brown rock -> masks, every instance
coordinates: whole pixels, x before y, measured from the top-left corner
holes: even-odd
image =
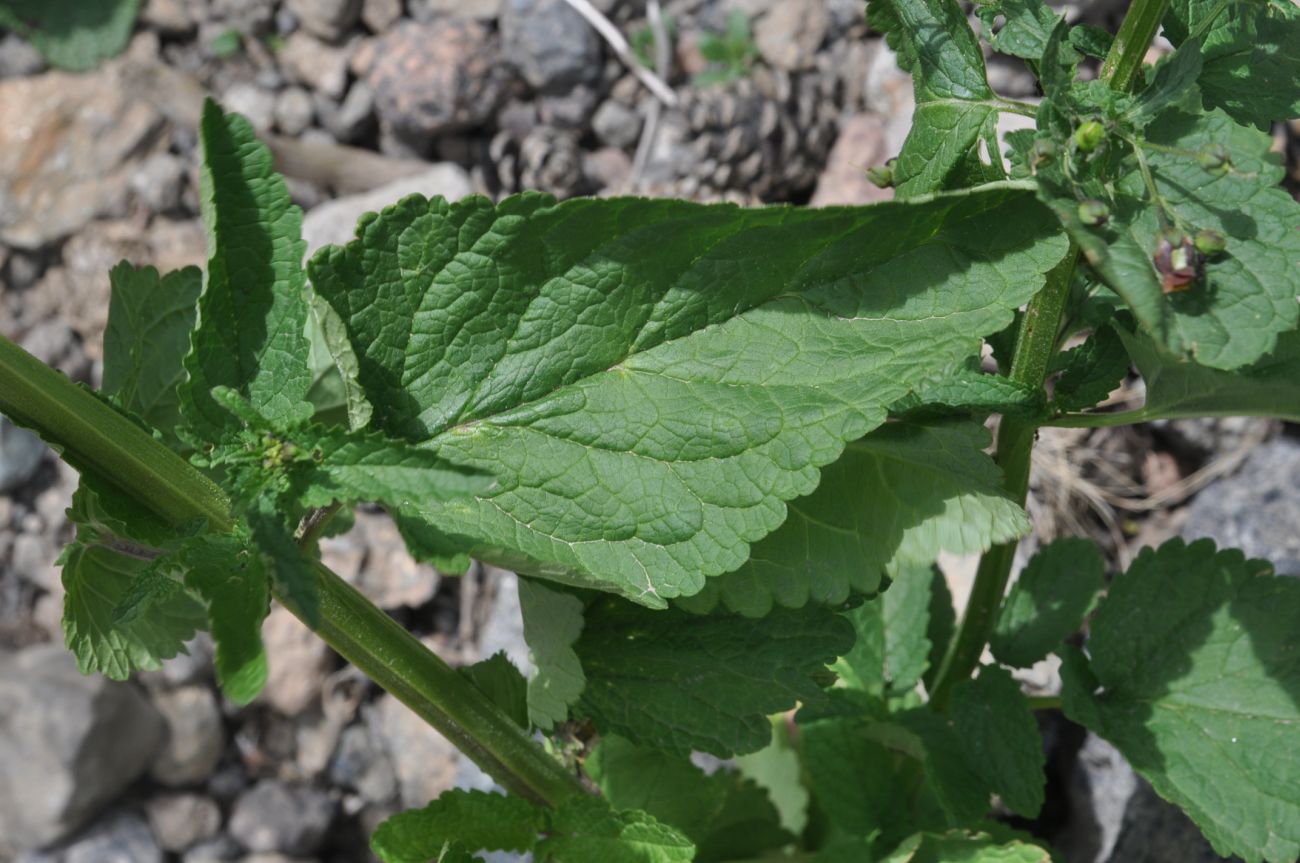
[[[34,77],[0,81],[0,242],[23,249],[36,249],[77,232],[89,221],[106,214],[124,214],[129,198],[128,188],[134,159],[154,149],[163,139],[166,124],[161,114],[148,103],[133,96],[119,83],[115,66],[90,75],[71,75],[57,71]]]
[[[838,138],[832,148],[825,168],[819,179],[810,203],[812,206],[860,205],[892,199],[894,190],[878,188],[866,178],[866,168],[883,163],[890,154],[884,149],[884,124],[882,118],[874,114],[862,114],[848,118],[843,124]]]
[[[302,31],[296,31],[286,39],[283,47],[277,55],[282,68],[292,80],[337,100],[344,96],[348,82],[349,53],[346,48],[330,46]]]
[[[275,606],[263,625],[263,639],[269,659],[268,680],[260,699],[279,712],[288,716],[297,715],[319,700],[322,685],[332,663],[332,654],[327,645],[283,607]]]
[[[439,575],[431,566],[415,562],[405,548],[405,544],[390,516],[385,513],[375,513],[360,511],[356,513],[356,527],[366,547],[365,561],[359,569],[355,584],[371,600],[384,609],[422,605],[433,598],[439,583]]]
[[[791,71],[809,68],[814,65],[817,50],[825,39],[830,20],[825,0],[782,0],[759,20],[754,31],[755,44],[763,58],[773,66]]]
[[[497,37],[478,22],[442,18],[426,24],[407,22],[381,37],[375,47],[375,59],[364,77],[376,96],[376,109],[382,125],[398,137],[420,147],[434,136],[487,122],[506,95],[509,74],[500,59]]]

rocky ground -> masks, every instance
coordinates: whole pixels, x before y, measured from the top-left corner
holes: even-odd
[[[863,203],[883,197],[861,174],[896,151],[908,127],[912,90],[880,38],[866,32],[858,0],[670,0],[663,4],[673,41],[663,72],[672,98],[654,96],[564,0],[147,0],[127,54],[88,76],[49,71],[28,44],[0,33],[0,331],[77,380],[98,383],[110,266],[123,258],[165,270],[202,261],[205,245],[198,217],[195,126],[203,94],[247,115],[268,141],[306,216],[310,247],[348,240],[357,216],[412,192],[453,197],[541,189],[558,195],[638,193],[748,202]],[[486,777],[400,705],[352,671],[281,609],[264,629],[273,666],[266,693],[246,709],[223,701],[212,680],[210,642],[199,638],[187,656],[125,684],[80,676],[60,639],[62,592],[55,560],[69,529],[64,516],[76,477],[30,435],[0,423],[0,859],[35,863],[363,861],[367,834],[384,816],[456,785],[486,786]],[[1087,532],[1100,538],[1117,566],[1138,546],[1174,535],[1210,535],[1300,573],[1300,496],[1286,478],[1300,474],[1300,441],[1273,423],[1217,420],[1141,429],[1045,433],[1036,466],[1034,514],[1044,534]],[[410,561],[385,514],[365,510],[350,534],[327,542],[326,560],[456,665],[503,650],[526,663],[513,574],[481,568],[452,579]],[[1061,842],[1071,863],[1217,860],[1185,819],[1156,799],[1109,746],[1050,712],[1042,717],[1055,792],[1036,830]],[[640,0],[594,2],[648,59],[656,51]],[[1032,97],[1033,83],[1023,70],[997,60],[989,75],[1006,96]],[[1105,24],[1113,9],[1097,5],[1069,12]],[[750,24],[750,39],[723,38],[737,14]],[[1051,691],[1050,667],[1033,684]]]

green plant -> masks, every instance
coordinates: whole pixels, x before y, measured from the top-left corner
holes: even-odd
[[[633,31],[629,39],[630,46],[634,54],[644,67],[653,69],[655,65],[656,47],[656,37],[653,28],[647,24]],[[671,48],[675,33],[675,20],[670,16],[663,16],[663,27],[666,41]]]
[[[748,15],[741,9],[733,7],[728,14],[725,30],[721,33],[706,33],[700,38],[698,46],[701,56],[709,63],[708,68],[692,77],[694,85],[699,87],[729,83],[744,77],[758,56],[758,50],[753,40]]]
[[[1045,545],[1007,594],[1035,434],[1042,425],[1094,426],[1223,413],[1300,417],[1299,206],[1277,185],[1282,172],[1259,125],[1300,112],[1300,13],[1286,1],[1137,0],[1113,41],[1073,27],[1041,4],[1020,0],[984,4],[993,48],[1028,60],[1046,93],[1038,108],[1001,99],[986,86],[981,46],[952,0],[874,0],[868,14],[917,81],[914,126],[889,174],[898,200],[861,209],[745,209],[662,200],[405,199],[360,221],[355,241],[303,259],[299,213],[245,120],[204,108],[202,198],[211,251],[206,273],[115,267],[102,392],[87,391],[0,339],[0,410],[53,443],[83,477],[71,510],[78,534],[64,554],[65,634],[83,669],[119,676],[158,665],[204,624],[215,635],[218,679],[234,701],[249,701],[266,680],[259,625],[273,597],[475,759],[509,794],[454,791],[382,824],[373,845],[386,861],[471,861],[477,849],[532,850],[537,859],[567,861],[1044,861],[1050,852],[991,817],[990,798],[1029,818],[1044,804],[1043,757],[1032,708],[1009,673],[1055,652],[1064,660],[1064,712],[1113,742],[1161,794],[1187,811],[1220,853],[1281,863],[1299,856],[1300,582],[1204,541],[1145,550],[1107,585],[1100,552],[1076,538]],[[538,672],[528,681],[501,655],[456,672],[315,559],[316,541],[339,510],[377,500],[395,515],[413,554],[453,572],[472,555],[519,569],[525,632]],[[935,562],[940,551],[984,554],[960,624]],[[1121,414],[1097,408],[1134,363],[1147,381],[1146,406]],[[1036,114],[1037,129],[1008,135],[1009,177],[993,123],[1003,110]],[[1179,49],[1151,70],[1140,63],[1160,23]],[[1078,81],[1076,67],[1090,52],[1105,54],[1100,81]],[[688,759],[697,750],[737,761],[708,775]],[[980,372],[981,341],[993,345],[1002,374]],[[1001,413],[994,458],[982,420]],[[1068,640],[1090,618],[1087,654]]]

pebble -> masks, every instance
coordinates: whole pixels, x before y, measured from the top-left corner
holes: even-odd
[[[753,32],[754,43],[762,57],[772,66],[790,71],[810,68],[814,65],[817,50],[825,39],[831,20],[824,0],[782,0],[758,20]]]
[[[329,767],[329,777],[332,783],[354,790],[368,802],[374,804],[382,804],[392,802],[398,793],[397,777],[382,746],[374,740],[370,730],[364,725],[353,725],[343,731],[336,751]]]
[[[8,494],[26,484],[35,474],[47,449],[46,445],[35,435],[29,431],[15,426],[6,418],[0,416],[0,494]]]
[[[140,203],[152,213],[165,213],[181,209],[188,166],[181,159],[169,153],[157,153],[147,157],[139,163],[131,177],[130,186]]]
[[[46,62],[38,50],[15,34],[7,33],[0,40],[0,78],[16,78],[37,75],[46,68]]]
[[[148,27],[170,37],[183,37],[193,33],[196,23],[190,12],[189,5],[183,0],[147,0],[140,13],[141,22]]]
[[[295,855],[311,854],[319,848],[336,812],[337,804],[328,794],[313,788],[288,784],[275,780],[263,780],[243,794],[235,803],[229,823],[229,831],[243,847],[254,852],[276,852]]]
[[[167,732],[166,742],[152,765],[151,776],[165,786],[178,787],[200,783],[211,775],[221,758],[225,743],[225,734],[219,707],[210,688],[194,685],[158,693],[154,697],[155,704],[166,720]]]
[[[598,106],[591,120],[592,130],[598,141],[607,146],[625,149],[635,146],[640,136],[643,120],[639,112],[613,99],[607,99]]]
[[[0,667],[0,842],[22,849],[40,847],[62,839],[89,821],[147,769],[163,733],[164,721],[136,687],[96,675],[82,676],[71,653],[60,644],[45,644],[7,655]]]
[[[320,692],[326,675],[333,662],[333,654],[324,642],[283,607],[274,606],[263,625],[263,638],[269,663],[267,684],[258,700],[269,705],[284,716],[294,716],[319,702]]]
[[[182,863],[228,863],[239,859],[242,855],[243,850],[235,840],[227,834],[220,834],[215,838],[198,844],[191,848],[182,855]]]
[[[50,533],[42,532],[24,532],[14,539],[10,562],[13,573],[20,578],[48,592],[60,591],[60,571],[55,565],[59,552]]]
[[[356,580],[356,586],[381,608],[388,610],[404,606],[417,608],[432,599],[440,582],[439,574],[429,565],[416,562],[409,554],[392,518],[388,514],[359,511],[356,515],[357,527],[366,541],[367,553]]]
[[[298,136],[311,125],[315,117],[315,110],[312,97],[306,89],[298,86],[292,86],[284,89],[277,97],[274,114],[276,125],[282,134],[292,137]]]
[[[402,0],[364,0],[361,13],[361,20],[372,33],[383,33],[401,17],[403,12]]]
[[[362,10],[362,0],[287,0],[286,4],[289,11],[296,16],[301,27],[308,32],[328,42],[337,42],[343,39],[358,21]]]
[[[385,693],[364,713],[372,735],[383,744],[397,779],[402,805],[408,808],[423,806],[443,792],[455,786],[458,773],[458,750],[444,737],[390,694]]]
[[[410,15],[418,21],[427,22],[439,17],[450,16],[486,21],[497,18],[501,14],[502,0],[408,0]]]
[[[302,236],[307,242],[308,254],[327,244],[343,245],[350,241],[354,236],[358,218],[368,212],[376,212],[405,196],[417,193],[429,197],[441,196],[453,201],[473,192],[470,180],[463,168],[450,163],[433,164],[423,173],[395,181],[372,191],[338,198],[315,207],[307,212],[304,218]],[[322,541],[322,549],[338,548],[333,538]]]
[[[289,79],[336,100],[343,97],[347,88],[349,69],[349,53],[346,48],[329,45],[300,30],[289,35],[277,56],[283,70]]]
[[[154,834],[164,849],[173,852],[182,852],[201,842],[213,839],[220,831],[222,815],[218,805],[208,797],[190,793],[166,794],[150,799],[146,805],[146,813]]]
[[[886,150],[884,139],[884,122],[878,114],[858,114],[843,120],[838,138],[833,145],[810,202],[812,206],[862,205],[892,199],[894,190],[878,188],[866,178],[866,169],[883,163],[893,154]]]
[[[1115,746],[1089,731],[1078,753],[1066,790],[1069,806],[1070,817],[1063,834],[1053,838],[1053,846],[1062,852],[1064,858],[1079,863],[1099,863],[1108,859],[1115,846],[1126,807],[1140,780]]]
[[[19,863],[163,863],[163,852],[141,815],[131,811],[119,810],[105,816],[67,842],[38,854],[20,858]]]
[[[536,90],[543,93],[563,93],[580,84],[594,84],[599,76],[601,65],[601,43],[595,31],[565,0],[504,0],[500,13],[499,25],[502,33],[504,54],[516,65],[527,82]]]
[[[337,140],[343,143],[352,143],[372,132],[375,123],[374,110],[374,95],[369,86],[362,81],[357,81],[350,87],[346,96],[340,104],[319,94],[315,102],[316,110],[322,125]]]
[[[435,136],[480,125],[489,120],[504,97],[510,77],[507,67],[501,61],[497,37],[478,22],[441,18],[428,24],[407,21],[377,39],[374,49],[374,59],[364,77],[375,94],[376,110],[383,127],[418,151],[427,147]]]
[[[228,111],[237,112],[247,118],[254,128],[260,133],[268,131],[273,124],[276,100],[274,94],[252,83],[240,81],[233,84],[224,91],[222,98],[223,107]]]

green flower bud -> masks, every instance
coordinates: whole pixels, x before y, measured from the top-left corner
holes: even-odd
[[[1194,245],[1201,252],[1207,256],[1212,256],[1220,254],[1226,249],[1226,238],[1220,232],[1206,229],[1198,231],[1194,237]]]
[[[1108,206],[1104,202],[1094,199],[1090,199],[1079,203],[1077,212],[1079,220],[1086,226],[1097,227],[1105,224],[1108,220],[1110,213]]]
[[[1101,144],[1105,137],[1105,128],[1098,120],[1090,120],[1085,122],[1077,128],[1074,134],[1074,141],[1078,149],[1083,152],[1092,152]]]
[[[874,185],[880,188],[889,188],[895,185],[894,170],[896,162],[896,158],[891,158],[885,162],[883,166],[873,166],[867,169],[866,174],[869,181]]]
[[[1217,144],[1207,146],[1200,151],[1197,156],[1198,163],[1209,172],[1217,176],[1221,176],[1229,172],[1233,166],[1230,155],[1224,146]]]
[[[1038,139],[1034,143],[1029,156],[1029,162],[1031,169],[1035,170],[1054,161],[1056,154],[1056,144],[1048,139]]]

